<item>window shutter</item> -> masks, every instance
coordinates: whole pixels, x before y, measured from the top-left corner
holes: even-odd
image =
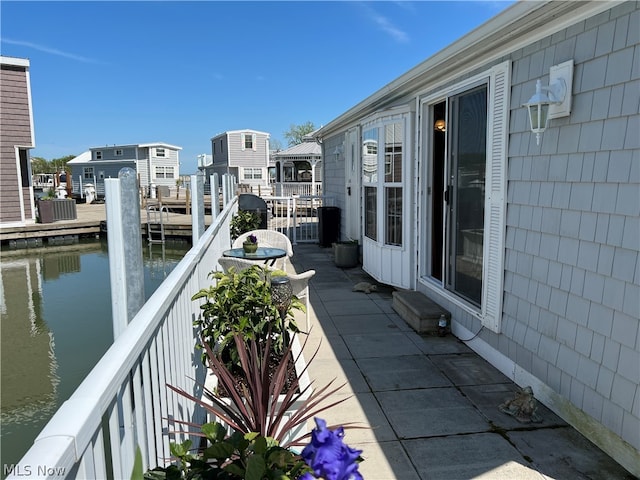
[[[241,134],[241,150],[244,151],[245,151],[245,135],[247,134]]]
[[[257,149],[257,144],[256,142],[257,138],[256,134],[252,134],[252,147],[253,151],[256,151]]]
[[[486,169],[486,189],[484,261],[483,283],[482,318],[483,325],[494,332],[500,333],[502,316],[504,263],[506,194],[507,147],[510,95],[510,62],[508,61],[492,68],[490,75],[488,142],[489,148]]]

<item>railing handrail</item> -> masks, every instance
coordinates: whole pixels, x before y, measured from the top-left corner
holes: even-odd
[[[135,316],[125,330],[115,341],[68,400],[63,403],[35,440],[34,444],[18,463],[17,470],[7,479],[18,479],[26,468],[34,478],[58,478],[81,476],[78,472],[80,462],[97,437],[102,439],[100,430],[104,417],[113,406],[115,399],[125,391],[141,362],[141,358],[168,316],[172,314],[172,306],[185,288],[194,288],[189,280],[196,276],[200,286],[206,281],[208,273],[216,266],[202,261],[211,249],[223,250],[230,247],[229,235],[218,235],[223,226],[227,227],[231,216],[237,209],[237,196],[224,207],[205,233],[172,271]],[[189,326],[199,311],[199,306],[194,302],[190,312],[181,311],[177,314],[188,315]],[[162,452],[157,452],[156,459],[146,458],[144,464],[152,467]],[[187,363],[193,361],[192,352],[186,351]],[[47,469],[35,472],[36,466],[46,465]],[[144,405],[137,405],[137,416]],[[127,456],[133,456],[133,452],[126,452]],[[114,476],[119,477],[120,473],[114,472]]]

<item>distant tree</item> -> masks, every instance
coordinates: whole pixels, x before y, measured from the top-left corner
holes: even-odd
[[[50,169],[49,162],[45,159],[41,157],[31,157],[31,165],[32,173],[35,174],[46,173],[50,173]]]
[[[277,151],[282,150],[282,142],[278,139],[270,139],[270,149],[273,150]]]
[[[66,170],[66,166],[67,162],[75,158],[75,155],[68,155],[63,157],[52,159],[50,163],[53,168],[54,171],[61,171]]]
[[[293,146],[299,144],[303,142],[303,137],[316,129],[315,125],[312,122],[308,121],[306,123],[299,125],[291,124],[290,129],[283,134],[285,138],[288,142],[288,146]]]

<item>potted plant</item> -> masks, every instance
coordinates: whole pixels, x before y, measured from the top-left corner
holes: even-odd
[[[137,452],[132,479],[158,480],[181,479],[231,479],[254,480],[272,479],[285,480],[289,479],[312,480],[318,479],[351,480],[363,480],[358,469],[362,451],[351,448],[343,442],[344,431],[342,427],[330,430],[323,419],[315,418],[316,426],[312,432],[310,441],[300,455],[279,445],[275,439],[253,432],[245,434],[238,432],[228,435],[223,425],[219,423],[209,423],[202,426],[201,433],[207,442],[207,447],[194,454],[192,450],[192,442],[187,440],[180,444],[170,443],[171,454],[178,461],[166,467],[157,467],[143,474],[141,454]]]
[[[258,241],[256,236],[252,234],[247,236],[247,237],[243,243],[243,249],[246,253],[251,254],[256,252],[258,247]]]
[[[349,240],[347,241],[342,241],[334,243],[334,261],[336,265],[341,268],[351,268],[357,266],[359,262],[359,244],[357,240]]]
[[[288,319],[276,321],[281,318],[278,306],[273,303],[270,278],[274,273],[258,265],[239,271],[232,267],[228,272],[211,271],[210,276],[216,282],[209,287],[202,289],[192,296],[192,300],[203,299],[207,300],[200,306],[203,314],[193,323],[200,328],[203,341],[211,350],[216,351],[228,366],[239,365],[239,356],[233,340],[234,335],[238,334],[249,340],[255,339],[263,342],[268,336],[272,337],[274,352],[279,355],[284,351],[287,335],[300,332],[291,312],[295,310],[305,311],[305,306],[293,295],[287,310]]]
[[[230,222],[230,232],[232,241],[234,240],[244,233],[254,230],[260,227],[261,219],[259,214],[252,211],[238,210],[233,216]]]

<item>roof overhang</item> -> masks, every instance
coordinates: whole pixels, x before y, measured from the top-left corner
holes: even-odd
[[[624,1],[558,1],[554,0],[543,2],[522,0],[516,3],[388,84],[315,132],[315,138],[319,141],[357,122],[364,117],[391,106],[394,101],[428,88],[435,88],[450,81],[452,77],[471,72],[488,63],[502,58],[505,54],[535,42],[561,29],[609,9]]]

